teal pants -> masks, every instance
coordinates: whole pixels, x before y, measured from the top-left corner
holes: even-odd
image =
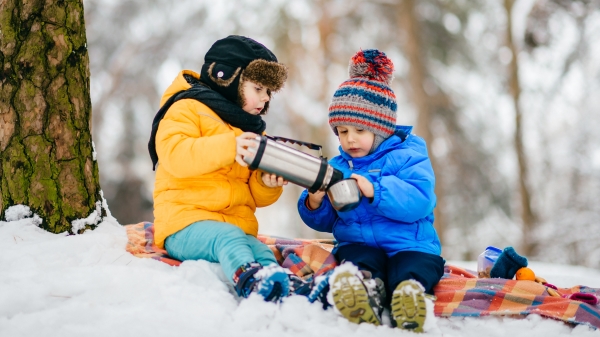
[[[211,262],[220,263],[225,274],[231,281],[235,272],[238,268],[251,262],[257,262],[264,266],[278,263],[271,249],[251,235],[247,235],[238,227],[228,223],[207,220],[194,223],[167,237],[165,247],[170,256],[181,261],[190,260],[205,260]]]

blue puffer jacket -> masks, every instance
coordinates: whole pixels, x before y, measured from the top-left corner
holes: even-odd
[[[305,206],[309,191],[304,191],[299,198],[298,207],[300,216],[309,227],[322,232],[331,232],[340,245],[352,244],[362,244],[383,249],[389,257],[401,251],[418,251],[437,255],[441,255],[441,245],[433,223],[434,219],[433,210],[436,204],[436,197],[434,193],[435,177],[427,152],[425,141],[420,137],[410,134],[412,127],[404,126],[397,126],[395,134],[383,142],[373,153],[361,158],[353,158],[340,148],[341,155],[330,160],[330,164],[343,172],[346,179],[353,173],[367,177],[374,184],[374,197],[372,201],[364,197],[358,207],[353,210],[345,212],[336,212],[326,195],[320,207],[312,211]]]

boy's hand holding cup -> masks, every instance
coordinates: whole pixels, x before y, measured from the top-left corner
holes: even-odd
[[[308,192],[308,206],[310,210],[314,210],[320,207],[321,204],[326,192],[324,191],[320,191],[320,190],[313,193]]]
[[[351,177],[357,181],[359,189],[363,195],[364,196],[368,198],[373,198],[374,196],[374,187],[372,183],[365,177],[357,174],[352,174]]]
[[[363,196],[369,198],[373,198],[374,194],[374,187],[372,183],[365,177],[357,174],[352,174],[351,177],[356,180],[359,188]],[[307,205],[310,210],[314,210],[318,208],[321,204],[326,192],[322,191],[318,191],[314,193],[308,192]]]

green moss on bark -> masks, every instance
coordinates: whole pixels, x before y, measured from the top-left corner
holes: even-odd
[[[25,153],[24,148],[20,143],[13,142],[4,152],[3,169],[4,173],[3,180],[6,180],[7,184],[7,190],[11,197],[12,202],[15,204],[23,204],[27,202],[27,196],[26,192],[29,186],[29,179],[33,172],[32,167]]]
[[[9,0],[3,5],[4,9],[0,11],[0,26],[2,31],[0,41],[0,49],[5,56],[6,57],[11,56],[13,53],[15,48],[17,37],[17,33],[15,30],[16,25],[19,21],[15,17],[14,13],[16,12],[17,0],[9,1]]]
[[[38,0],[7,0],[0,3],[0,57],[2,67],[0,73],[0,93],[2,112],[11,111],[14,118],[9,119],[11,131],[10,138],[1,138],[5,148],[0,148],[0,211],[2,215],[8,207],[17,204],[27,205],[45,220],[42,225],[47,230],[57,233],[71,230],[71,221],[87,217],[95,208],[95,203],[101,199],[97,164],[92,158],[90,121],[91,105],[89,94],[89,71],[83,12],[83,4],[81,0],[51,2]]]
[[[33,167],[33,173],[29,190],[28,191],[28,205],[34,209],[43,209],[47,220],[41,225],[44,227],[56,223],[60,221],[60,209],[57,209],[55,205],[59,205],[57,179],[57,175],[53,170],[55,166],[52,159],[48,154],[52,145],[41,136],[34,136],[25,139],[26,155],[32,159]]]

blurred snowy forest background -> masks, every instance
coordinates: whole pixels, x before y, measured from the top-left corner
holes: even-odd
[[[291,70],[285,89],[274,97],[267,119],[267,133],[323,144],[328,158],[337,154],[337,140],[327,124],[327,108],[333,91],[347,78],[348,59],[359,49],[377,48],[387,53],[397,67],[393,84],[398,100],[398,124],[415,125],[415,133],[427,139],[437,178],[436,227],[443,243],[445,259],[473,260],[487,245],[512,246],[531,259],[600,268],[600,20],[600,0],[389,0],[369,1],[347,0],[238,0],[234,1],[166,0],[84,0],[90,62],[93,116],[93,133],[104,193],[112,213],[122,225],[152,219],[152,195],[154,174],[147,150],[152,119],[157,111],[161,94],[181,69],[200,70],[205,53],[214,41],[232,33],[252,37],[270,48]],[[296,213],[296,200],[302,189],[288,185],[281,199],[273,206],[258,211],[261,233],[290,237],[328,237],[307,228]]]

